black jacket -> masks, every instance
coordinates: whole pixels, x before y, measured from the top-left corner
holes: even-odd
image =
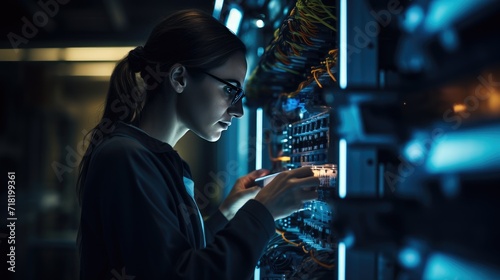
[[[116,279],[152,280],[157,279],[245,279],[250,277],[265,246],[274,233],[274,220],[266,208],[259,202],[251,200],[242,207],[229,223],[219,210],[205,221],[205,229],[207,246],[203,248],[203,233],[196,206],[186,190],[183,181],[183,176],[190,176],[189,167],[171,146],[152,137],[141,130],[121,122],[116,122],[113,131],[93,151],[85,176],[80,227],[81,238],[80,249],[81,280]]]

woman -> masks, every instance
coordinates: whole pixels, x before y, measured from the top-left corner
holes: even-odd
[[[243,116],[241,87],[246,73],[245,46],[233,33],[209,15],[195,10],[184,10],[171,15],[155,27],[144,47],[137,47],[118,63],[112,74],[103,117],[91,134],[90,144],[81,163],[78,190],[82,208],[79,241],[81,261],[81,279],[249,279],[264,247],[275,231],[274,220],[288,215],[299,208],[303,202],[316,198],[316,194],[312,187],[319,184],[309,167],[281,173],[262,190],[253,184],[255,179],[268,173],[264,170],[255,171],[239,179],[216,213],[203,222],[193,198],[193,184],[188,166],[172,148],[189,129],[207,141],[217,141],[234,119]]]

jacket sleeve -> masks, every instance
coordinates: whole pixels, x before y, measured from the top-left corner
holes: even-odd
[[[228,222],[227,218],[223,215],[221,211],[217,209],[217,210],[204,221],[205,227],[205,235],[207,244],[211,243],[214,239],[217,232],[218,232],[226,226]]]
[[[84,191],[94,192],[93,198],[98,200],[103,239],[110,267],[137,279],[236,279],[249,278],[265,245],[274,233],[274,220],[266,208],[255,200],[248,201],[227,225],[219,230],[213,227],[213,241],[203,249],[193,249],[188,240],[179,227],[179,205],[173,205],[170,190],[181,186],[165,186],[165,182],[174,182],[159,170],[153,157],[146,152],[123,145],[112,145],[96,154],[88,174],[90,188]]]

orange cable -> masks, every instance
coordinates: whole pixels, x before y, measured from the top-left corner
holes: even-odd
[[[320,88],[323,88],[321,83],[319,81],[317,77],[317,72],[321,70],[319,69],[315,69],[311,71],[316,82]]]
[[[306,250],[304,245],[303,244],[302,248],[304,252],[304,253],[308,254],[310,252]]]
[[[298,243],[293,242],[289,240],[285,237],[285,233],[284,231],[281,235],[284,240],[289,243],[298,247],[299,246],[301,245]]]
[[[328,62],[328,58],[326,58],[326,69],[328,73],[332,80],[336,82],[336,80],[332,73],[331,72]]]
[[[333,264],[327,264],[323,263],[316,258],[313,253],[313,250],[311,250],[309,251],[311,256],[312,260],[318,264],[319,265],[325,268],[329,269],[333,269],[335,265]]]

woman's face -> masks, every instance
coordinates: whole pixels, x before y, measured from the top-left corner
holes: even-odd
[[[239,118],[243,115],[242,101],[240,100],[232,106],[231,103],[234,95],[228,94],[228,86],[222,82],[206,74],[201,73],[202,77],[195,79],[189,76],[189,69],[185,90],[178,96],[178,113],[179,119],[187,128],[195,133],[200,137],[208,141],[215,142],[220,138],[222,131],[228,129],[234,117]],[[219,67],[206,71],[210,74],[226,81],[238,87],[242,87],[247,70],[246,61],[244,54],[238,52],[229,57],[226,63]]]

